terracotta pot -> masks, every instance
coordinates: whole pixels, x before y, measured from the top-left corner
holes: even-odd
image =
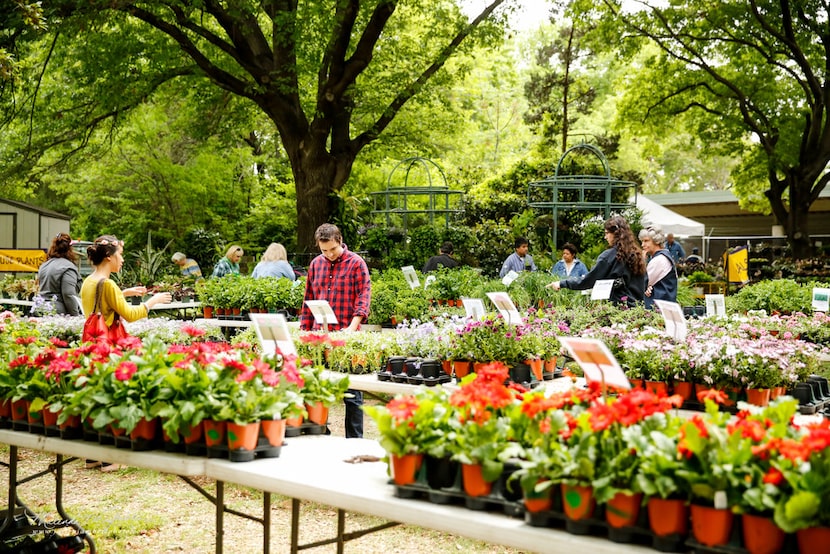
[[[329,408],[320,402],[316,402],[313,404],[305,404],[308,415],[307,419],[312,422],[319,425],[325,425],[327,422]]]
[[[605,514],[606,520],[611,527],[618,528],[634,525],[638,519],[640,507],[642,500],[642,493],[632,494],[623,492],[619,492],[607,502]]]
[[[215,307],[215,312],[217,316],[222,316],[226,315],[227,311],[226,308],[222,307]]]
[[[811,527],[796,531],[798,545],[800,554],[827,554],[830,550],[830,527]]]
[[[118,426],[118,422],[113,422],[107,426],[107,430],[115,437],[126,436],[126,430]]]
[[[286,426],[291,427],[299,427],[302,425],[303,421],[303,417],[301,416],[296,416],[298,417],[294,417],[285,419],[286,423]]]
[[[453,367],[452,362],[451,360],[442,360],[441,365],[442,365],[442,369],[446,374],[451,376],[453,371]]]
[[[530,366],[533,376],[539,381],[543,381],[543,376],[544,364],[541,359],[527,359],[524,363]]]
[[[10,419],[12,411],[11,401],[7,399],[0,399],[0,418]]]
[[[652,381],[646,380],[644,383],[645,390],[652,392],[659,395],[668,395],[668,383],[661,381]]]
[[[747,398],[747,402],[754,405],[759,406],[767,406],[771,397],[771,393],[770,389],[747,389],[746,392]]]
[[[462,475],[463,487],[466,494],[472,497],[486,496],[490,494],[492,487],[492,483],[484,480],[482,473],[482,468],[481,464],[462,464]]]
[[[68,417],[63,423],[59,424],[59,428],[63,430],[68,429],[73,429],[82,428],[82,423],[80,415],[74,415]]]
[[[30,401],[23,399],[15,401],[11,401],[11,419],[18,421],[24,421],[28,419],[28,416]]]
[[[595,507],[595,501],[593,495],[593,490],[592,486],[574,485],[563,484],[561,486],[563,508],[566,516],[572,520],[577,520],[592,517]]]
[[[42,423],[43,419],[43,415],[42,410],[36,411],[30,411],[29,409],[31,405],[29,404],[27,407],[27,420],[29,424],[38,424]]]
[[[629,382],[632,388],[632,389],[641,388],[643,387],[643,380],[641,379],[629,379]]]
[[[242,450],[253,451],[257,447],[260,428],[260,421],[246,424],[238,424],[231,422],[227,422],[227,442],[229,450]]]
[[[56,427],[59,414],[59,412],[50,412],[48,405],[42,409],[42,417],[44,426],[49,427]]]
[[[683,381],[674,381],[673,384],[673,390],[675,395],[680,395],[684,402],[688,401],[691,397],[693,392],[693,385],[691,382]]]
[[[237,316],[241,315],[241,308],[235,307],[231,309],[232,315]]]
[[[155,439],[158,428],[158,418],[149,419],[143,418],[138,421],[134,429],[130,433],[130,439],[133,440],[143,439],[149,441]]]
[[[471,362],[464,360],[453,360],[452,363],[454,372],[457,379],[461,379],[470,373],[471,366]]]
[[[726,544],[729,540],[732,528],[733,520],[733,513],[727,509],[716,509],[712,507],[704,506],[693,504],[691,507],[691,515],[692,531],[696,541],[706,546],[714,546]]]
[[[544,361],[544,371],[550,373],[554,373],[556,369],[557,359],[556,357],[553,357]]]
[[[413,454],[399,455],[391,454],[390,466],[393,480],[396,485],[406,485],[414,483],[418,472],[421,466],[423,459],[423,454]]]
[[[552,508],[553,500],[552,496],[553,488],[549,487],[540,492],[530,491],[523,491],[523,499],[524,505],[527,511],[533,513],[550,510]]]
[[[664,499],[653,497],[648,500],[647,507],[650,525],[651,530],[658,536],[666,536],[676,534],[684,537],[688,531],[688,507],[684,500],[676,499]]]
[[[207,447],[212,447],[219,446],[224,443],[227,431],[227,422],[223,421],[205,420],[203,421],[205,441]]]
[[[188,427],[185,431],[181,433],[183,440],[185,444],[194,444],[199,442],[203,439],[204,433],[204,421],[200,421],[198,424]]]
[[[774,554],[781,551],[786,536],[783,530],[778,527],[772,518],[746,514],[742,514],[742,524],[743,544],[745,549],[751,554]]]
[[[285,436],[286,426],[286,420],[280,419],[276,419],[274,420],[265,420],[261,421],[261,427],[263,435],[266,437],[270,446],[278,447],[283,445]]]
[[[779,386],[781,387],[776,387],[777,391],[777,396],[783,396],[787,394],[787,387],[785,386]]]

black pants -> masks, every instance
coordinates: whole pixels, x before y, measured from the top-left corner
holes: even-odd
[[[350,389],[346,392],[354,396],[344,398],[345,410],[345,434],[346,438],[363,438],[363,413],[362,409],[363,403],[363,392]]]

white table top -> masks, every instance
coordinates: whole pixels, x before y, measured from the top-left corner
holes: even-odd
[[[30,307],[34,305],[34,301],[5,298],[0,298],[0,304],[13,305],[24,306],[28,306]]]
[[[249,320],[232,320],[213,318],[206,319],[204,318],[198,318],[193,321],[199,324],[212,325],[220,327],[249,327],[253,325],[253,322]]]
[[[639,553],[650,550],[643,547],[615,543],[603,538],[572,535],[563,531],[529,526],[521,520],[501,514],[470,510],[461,506],[441,505],[418,499],[401,499],[394,496],[394,488],[388,481],[387,464],[383,462],[348,463],[343,460],[359,455],[383,456],[384,452],[377,441],[326,436],[307,436],[287,440],[279,458],[263,459],[241,464],[217,459],[208,460],[206,469],[208,477],[286,496],[313,501],[349,511],[364,513],[404,523],[416,525],[529,551],[555,553],[591,552],[595,554]]]
[[[193,302],[173,302],[165,304],[157,304],[151,307],[152,310],[172,310],[192,308],[199,308],[202,306],[201,302],[195,301]]]
[[[419,387],[427,385],[414,385],[406,383],[398,383],[390,381],[380,381],[377,377],[376,373],[368,374],[349,374],[350,382],[350,388],[357,390],[368,392],[386,394],[411,394],[417,391]],[[545,381],[543,385],[546,391],[552,392],[557,391],[564,391],[568,390],[574,386],[570,378],[560,378],[548,381]],[[454,390],[458,386],[453,382],[435,386],[447,388]],[[577,386],[584,383],[584,381],[578,381]]]
[[[187,476],[204,475],[207,458],[165,452],[158,450],[140,452],[108,445],[104,446],[91,441],[77,440],[68,440],[25,432],[2,429],[0,433],[0,443],[47,452],[86,459],[94,459],[114,463],[131,465],[161,472]]]

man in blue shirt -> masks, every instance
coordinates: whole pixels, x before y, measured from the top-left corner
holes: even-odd
[[[686,256],[685,251],[681,245],[674,240],[674,235],[671,233],[669,233],[666,238],[667,240],[665,248],[669,251],[673,259],[675,264],[681,263],[685,260]]]
[[[536,271],[537,269],[532,258],[528,253],[529,247],[529,241],[523,237],[517,237],[514,242],[515,252],[509,256],[504,262],[499,274],[500,279],[508,274],[511,270],[520,273],[523,271]]]

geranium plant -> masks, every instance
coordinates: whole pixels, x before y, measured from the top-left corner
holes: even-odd
[[[422,389],[413,395],[398,395],[385,405],[365,406],[363,411],[374,420],[380,434],[380,444],[391,455],[402,456],[408,454],[426,453],[440,457],[447,437],[446,433],[448,426],[448,414],[446,402],[446,395],[442,390]]]

